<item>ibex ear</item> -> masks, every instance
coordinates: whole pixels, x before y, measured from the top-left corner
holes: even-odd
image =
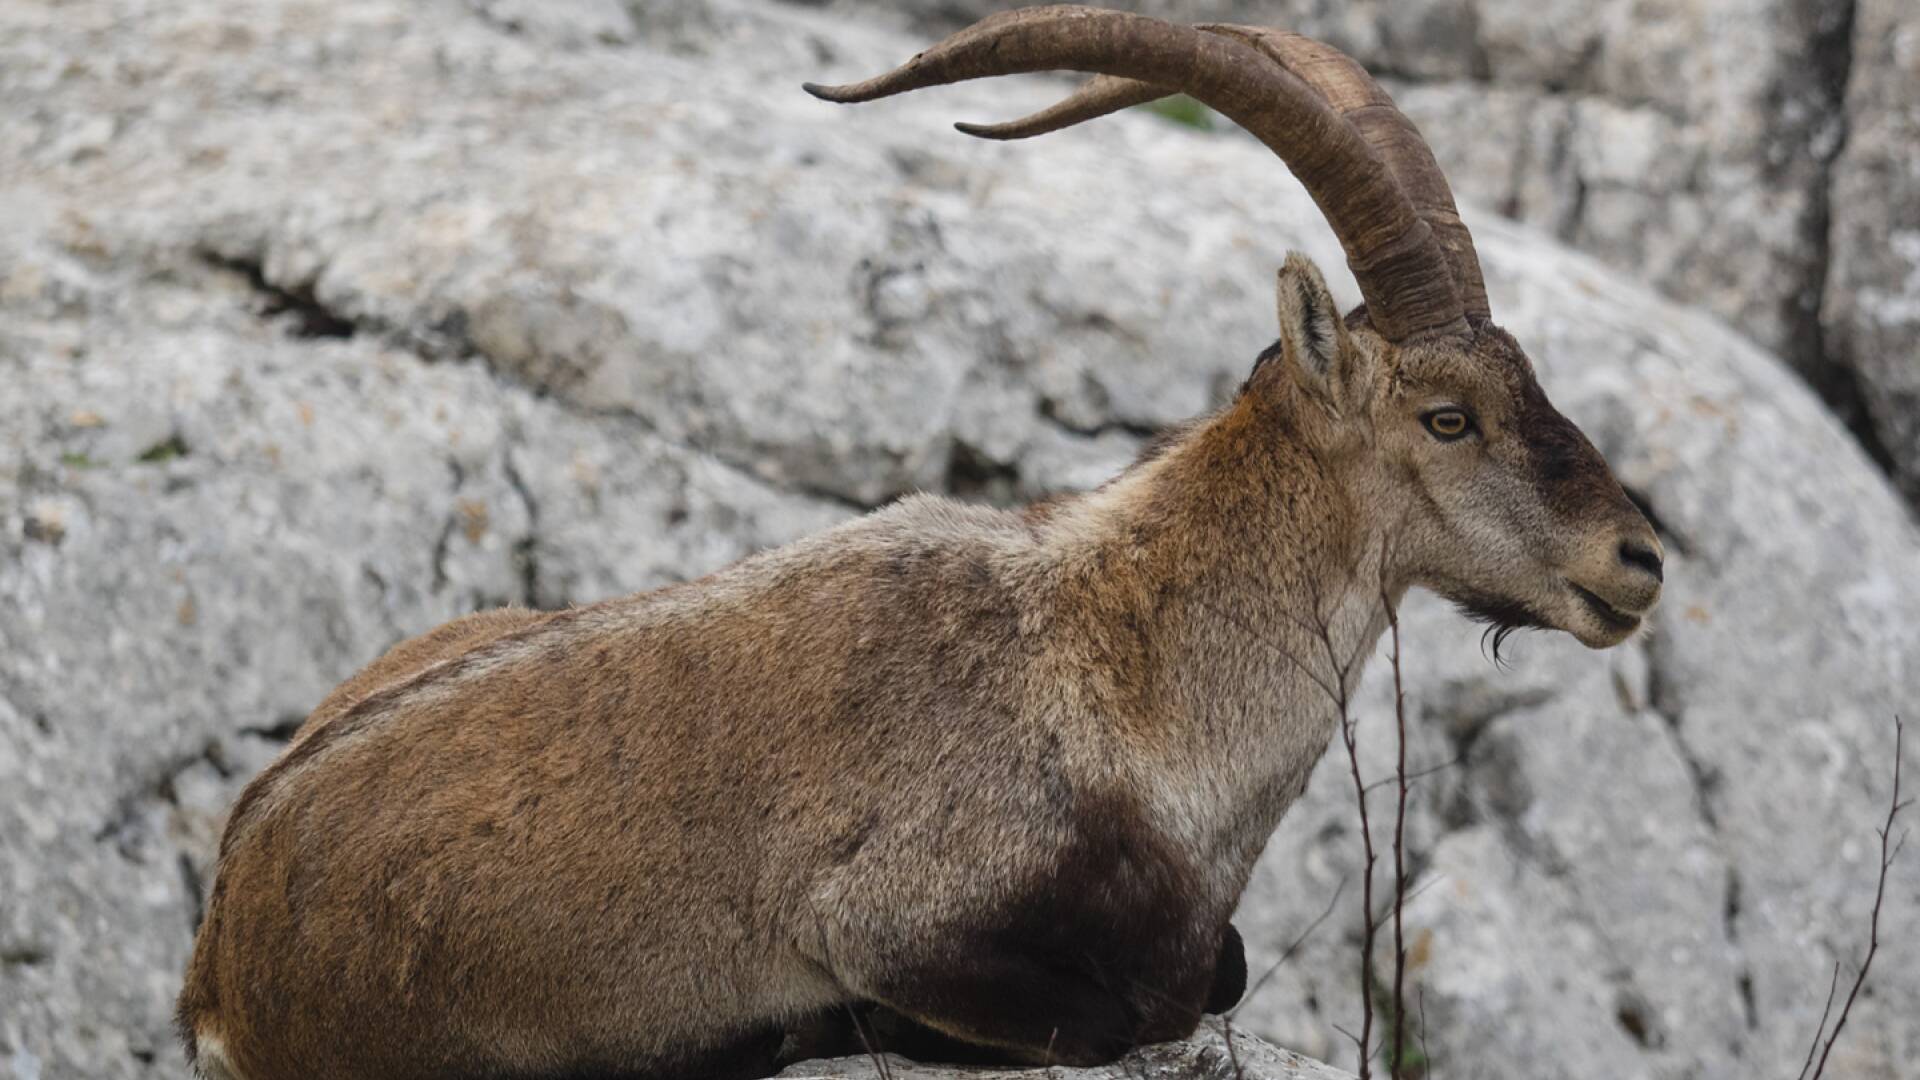
[[[1288,369],[1306,390],[1337,414],[1361,405],[1354,395],[1363,382],[1357,369],[1359,358],[1322,275],[1312,261],[1299,252],[1290,252],[1279,274],[1277,284],[1277,308],[1280,346]]]

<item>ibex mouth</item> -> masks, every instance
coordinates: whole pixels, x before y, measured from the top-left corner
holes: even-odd
[[[1641,621],[1640,616],[1620,610],[1592,591],[1574,582],[1568,581],[1569,587],[1586,605],[1591,612],[1608,628],[1620,632],[1629,632],[1637,628]]]

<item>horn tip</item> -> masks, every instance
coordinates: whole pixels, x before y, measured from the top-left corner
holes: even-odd
[[[1004,125],[975,123],[962,121],[954,123],[954,128],[961,133],[978,138],[989,139],[998,139],[1006,137],[999,132]]]
[[[811,82],[802,83],[803,90],[818,99],[834,103],[850,103],[857,100],[857,96],[854,92],[856,84],[842,85],[830,85]]]

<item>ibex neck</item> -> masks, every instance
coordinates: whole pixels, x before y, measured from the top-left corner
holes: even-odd
[[[1136,668],[1111,718],[1166,827],[1213,860],[1222,875],[1221,886],[1237,893],[1261,848],[1319,760],[1387,622],[1386,606],[1401,595],[1382,557],[1382,538],[1339,478],[1280,431],[1265,429],[1243,410],[1229,410],[1186,435],[1164,457],[1137,467],[1075,508],[1091,565],[1102,567],[1107,580],[1086,582],[1095,609],[1080,628],[1104,644],[1103,654]]]

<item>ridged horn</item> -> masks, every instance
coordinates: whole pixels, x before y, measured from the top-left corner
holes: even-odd
[[[1375,329],[1393,341],[1467,332],[1465,308],[1444,248],[1370,143],[1313,88],[1262,47],[1236,36],[1175,25],[1146,16],[1064,4],[999,13],[955,34],[887,74],[837,88],[810,84],[805,89],[824,100],[846,103],[864,102],[914,90],[972,79],[1046,70],[1074,70],[1147,85],[1188,94],[1241,125],[1279,156],[1310,193],[1343,246]]]
[[[1177,93],[1174,89],[1136,80],[1106,75],[1097,75],[1067,98],[1049,108],[1015,121],[992,124],[956,123],[956,129],[977,137],[998,140],[1024,139],[1049,133],[1137,105],[1161,99]]]
[[[1320,93],[1332,108],[1354,126],[1391,169],[1403,192],[1432,230],[1447,257],[1468,316],[1484,319],[1490,316],[1483,275],[1470,233],[1461,220],[1451,188],[1429,144],[1379,83],[1354,59],[1330,45],[1290,31],[1209,23],[1198,28],[1204,31],[1232,35],[1257,47]]]
[[[1389,167],[1416,210],[1433,231],[1448,260],[1468,316],[1490,317],[1482,272],[1470,234],[1459,215],[1451,189],[1428,144],[1380,85],[1354,60],[1327,44],[1288,31],[1223,24],[1201,24],[1195,29],[1236,37],[1259,49],[1313,88],[1355,128]],[[1055,131],[1176,93],[1176,89],[1134,79],[1099,76],[1050,108],[1015,121],[996,124],[959,124],[959,130],[978,137],[1002,140],[1027,138]]]

